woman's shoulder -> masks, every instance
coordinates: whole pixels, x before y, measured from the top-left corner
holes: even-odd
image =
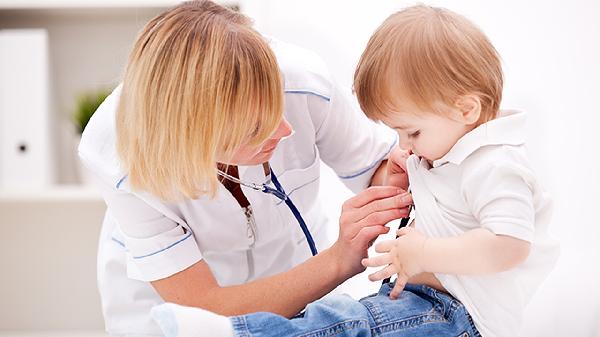
[[[118,104],[121,91],[122,85],[118,85],[99,107],[93,115],[86,127],[82,135],[81,141],[78,147],[78,154],[80,159],[87,169],[106,183],[116,183],[122,178],[123,174],[116,150],[116,138],[115,115]]]
[[[284,88],[287,93],[294,93],[299,91],[308,92],[325,97],[331,97],[333,82],[327,66],[321,57],[314,52],[296,45],[279,40],[272,37],[266,36],[272,49],[275,54],[284,79]]]

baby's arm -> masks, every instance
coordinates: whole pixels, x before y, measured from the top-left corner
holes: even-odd
[[[466,232],[459,236],[448,238],[428,238],[425,242],[423,249],[423,258],[421,262],[425,271],[452,274],[488,274],[506,271],[522,263],[529,256],[530,243],[507,235],[496,235],[484,227]]]
[[[496,273],[508,270],[523,262],[529,254],[530,243],[516,238],[504,235],[497,235],[486,229],[482,228],[469,231],[455,237],[443,238],[431,238],[424,235],[418,230],[408,226],[398,231],[399,239],[384,241],[375,246],[375,251],[385,254],[362,260],[365,267],[387,266],[382,269],[370,275],[369,279],[374,282],[398,274],[396,285],[390,295],[393,299],[398,296],[410,278],[421,273],[467,274],[476,275]]]

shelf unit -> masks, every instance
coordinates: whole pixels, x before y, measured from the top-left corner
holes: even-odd
[[[76,135],[70,121],[77,95],[83,92],[117,84],[135,37],[144,24],[161,11],[180,2],[172,0],[0,0],[0,29],[42,28],[47,30],[49,39],[50,100],[51,138],[57,176],[54,184],[46,187],[12,190],[0,189],[0,264],[3,282],[0,291],[4,306],[0,311],[0,336],[44,337],[49,336],[104,336],[100,302],[95,282],[96,278],[95,262],[98,239],[106,208],[100,194],[93,187],[79,183],[75,141]],[[217,1],[223,5],[240,8],[239,1]]]
[[[81,94],[107,88],[112,89],[119,83],[128,55],[138,32],[151,18],[164,10],[181,2],[177,0],[0,0],[0,29],[11,29],[42,28],[48,32],[49,84],[50,100],[49,104],[50,118],[49,133],[53,156],[50,165],[55,173],[51,179],[57,185],[72,185],[80,182],[75,141],[77,137],[71,116],[75,108],[77,97]],[[239,9],[241,1],[219,0],[220,4]]]

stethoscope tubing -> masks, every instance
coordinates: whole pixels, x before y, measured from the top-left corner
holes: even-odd
[[[273,195],[282,201],[285,202],[288,207],[296,219],[307,240],[310,249],[313,256],[317,255],[318,253],[314,240],[302,216],[297,208],[285,191],[279,182],[276,176],[269,164],[269,174],[274,185],[275,189],[264,184],[246,183],[237,178],[219,170],[217,170],[218,175],[241,185],[264,193]]]
[[[401,218],[400,223],[398,227],[398,230],[402,228],[407,226],[409,223],[410,218],[410,214],[413,208],[413,205],[410,205],[408,211],[408,216],[404,218]],[[383,284],[390,283],[391,279],[391,277],[387,277],[389,278],[384,279],[382,283]],[[396,238],[398,238],[398,235],[396,235]]]

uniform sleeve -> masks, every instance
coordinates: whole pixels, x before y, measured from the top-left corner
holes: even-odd
[[[473,214],[478,220],[481,225],[496,234],[511,236],[525,241],[532,242],[534,237],[535,212],[533,198],[533,191],[527,171],[523,168],[515,165],[496,163],[478,169],[463,177],[461,187],[463,195]]]
[[[344,184],[356,194],[368,186],[375,171],[397,143],[397,136],[395,132],[382,124],[378,124],[368,119],[353,102],[350,95],[345,94],[334,86],[328,100],[309,95],[308,102],[311,117],[316,123],[316,144],[323,162],[332,168]]]
[[[126,249],[127,259],[127,271],[128,277],[142,281],[153,281],[168,277],[191,266],[203,258],[190,229],[184,221],[176,221],[162,213],[134,194],[121,190],[104,186],[103,191],[103,196],[107,204],[108,211],[117,223],[117,229],[112,239]]]

